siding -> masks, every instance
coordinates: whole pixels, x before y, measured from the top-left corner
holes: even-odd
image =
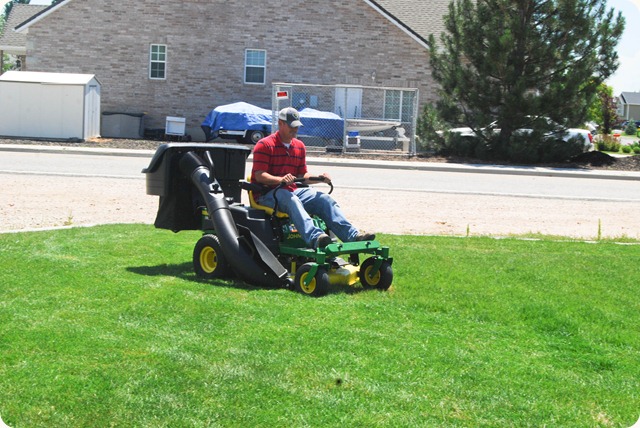
[[[73,0],[29,27],[28,42],[29,70],[95,74],[102,83],[102,111],[147,112],[146,127],[163,127],[165,116],[186,116],[189,126],[198,126],[210,109],[221,104],[243,101],[269,108],[271,103],[271,82],[284,82],[312,84],[355,84],[420,88],[421,102],[434,100],[436,96],[429,66],[427,50],[364,1],[336,2],[299,2],[303,6],[291,8],[291,2],[268,0],[257,2],[245,0],[186,0],[171,2],[152,0],[141,2],[106,2],[99,0]],[[243,85],[245,48],[267,49],[267,85]],[[166,44],[168,48],[167,80],[157,81],[148,79],[149,44]],[[370,80],[375,70],[376,82]]]

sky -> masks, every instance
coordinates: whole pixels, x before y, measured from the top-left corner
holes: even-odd
[[[622,13],[626,20],[626,24],[625,31],[618,45],[618,52],[620,65],[616,73],[609,78],[606,83],[613,87],[615,96],[623,92],[640,92],[640,0],[607,0],[608,6]],[[31,0],[30,4],[34,4],[47,5],[51,4],[51,0]],[[2,7],[10,0],[0,0],[0,7]]]

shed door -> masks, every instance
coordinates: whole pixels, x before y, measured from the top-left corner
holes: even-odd
[[[354,87],[337,87],[335,94],[335,107],[334,112],[343,118],[349,119],[356,118],[361,118],[362,114],[362,101],[363,89]]]
[[[98,85],[93,85],[93,84],[88,87],[88,92],[86,98],[85,129],[84,138],[92,138],[100,135],[100,89]]]

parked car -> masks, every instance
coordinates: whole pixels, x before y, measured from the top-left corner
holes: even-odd
[[[545,138],[554,138],[566,141],[576,138],[583,143],[583,149],[585,152],[594,150],[595,146],[593,142],[593,135],[589,130],[577,128],[569,128],[565,130],[557,132],[550,132],[545,134]],[[449,132],[458,134],[462,137],[475,138],[479,136],[469,127],[450,128]],[[496,134],[500,132],[500,130],[497,126],[497,122],[493,122],[483,129],[484,132],[488,130]],[[516,130],[515,133],[527,134],[532,132],[532,128],[522,128]],[[545,120],[553,128],[561,128],[556,124],[554,124],[549,118],[539,118],[535,120]]]
[[[630,121],[625,121],[620,124],[620,129],[625,130],[627,127]],[[635,121],[635,125],[637,130],[640,129],[640,120],[636,120],[638,121]]]

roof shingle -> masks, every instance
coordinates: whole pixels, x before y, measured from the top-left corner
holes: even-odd
[[[4,31],[0,36],[0,49],[8,53],[18,55],[24,55],[26,52],[26,34],[17,33],[13,29],[20,24],[48,7],[44,5],[33,5],[16,3],[14,4],[5,24]]]
[[[640,105],[640,92],[622,92],[621,95],[627,104],[634,105]]]
[[[380,7],[384,9],[392,15],[398,20],[412,30],[424,40],[428,39],[429,35],[433,33],[438,40],[440,33],[444,31],[444,22],[443,17],[448,11],[448,6],[451,0],[432,0],[428,1],[422,0],[374,0]]]

